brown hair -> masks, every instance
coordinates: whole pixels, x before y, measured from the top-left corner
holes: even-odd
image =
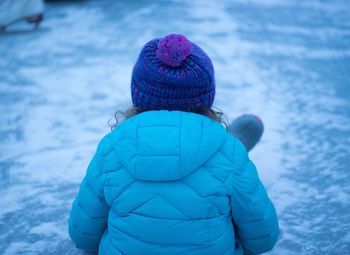
[[[187,111],[191,112],[203,115],[208,117],[223,124],[227,130],[229,126],[227,118],[221,110],[217,108],[213,108],[209,109],[205,108],[197,108]],[[125,111],[116,111],[114,115],[114,120],[115,122],[111,124],[109,120],[109,123],[108,123],[111,128],[112,132],[122,121],[141,113],[144,112],[148,111],[148,110],[137,107],[132,106]]]

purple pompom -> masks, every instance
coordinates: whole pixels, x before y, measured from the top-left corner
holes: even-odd
[[[177,67],[181,65],[181,64],[191,53],[191,44],[185,36],[177,34],[170,34],[163,39],[159,42],[158,47],[156,53],[157,58],[163,63],[173,67]]]

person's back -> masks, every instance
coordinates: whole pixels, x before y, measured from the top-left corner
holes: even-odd
[[[69,225],[70,236],[78,247],[90,251],[97,251],[101,254],[162,254],[225,255],[240,254],[235,245],[235,239],[243,247],[245,254],[258,254],[272,249],[279,234],[276,212],[259,179],[254,165],[249,159],[246,149],[240,141],[225,130],[221,123],[207,116],[179,109],[159,110],[150,108],[129,118],[115,128],[115,130],[103,138],[91,163],[72,208]],[[144,109],[148,104],[145,95],[141,99],[133,94],[133,104]]]

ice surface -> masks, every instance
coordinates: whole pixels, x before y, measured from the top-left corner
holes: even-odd
[[[173,32],[184,33],[193,41],[202,46],[212,58],[216,69],[217,89],[216,105],[224,111],[230,119],[247,112],[259,114],[266,124],[266,131],[261,142],[253,151],[251,155],[277,209],[283,234],[277,246],[270,254],[350,254],[350,74],[350,0],[321,1],[278,0],[192,1],[178,0],[160,1],[77,1],[47,4],[45,21],[39,31],[27,32],[31,28],[25,24],[18,24],[9,29],[9,33],[0,35],[0,248],[0,254],[80,254],[67,237],[67,220],[70,207],[86,168],[100,138],[110,130],[107,123],[117,109],[124,109],[130,105],[129,84],[132,66],[142,45],[149,40]]]

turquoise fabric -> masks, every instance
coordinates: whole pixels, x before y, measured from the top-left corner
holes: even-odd
[[[220,123],[201,115],[177,111],[148,111],[128,119],[118,126],[114,131],[103,138],[81,184],[79,192],[73,204],[69,221],[69,235],[78,248],[106,255],[129,254],[127,255],[154,254],[226,255],[239,254],[260,254],[273,248],[279,234],[278,222],[275,210],[258,176],[255,166],[249,159],[245,148],[240,141],[228,133]]]

